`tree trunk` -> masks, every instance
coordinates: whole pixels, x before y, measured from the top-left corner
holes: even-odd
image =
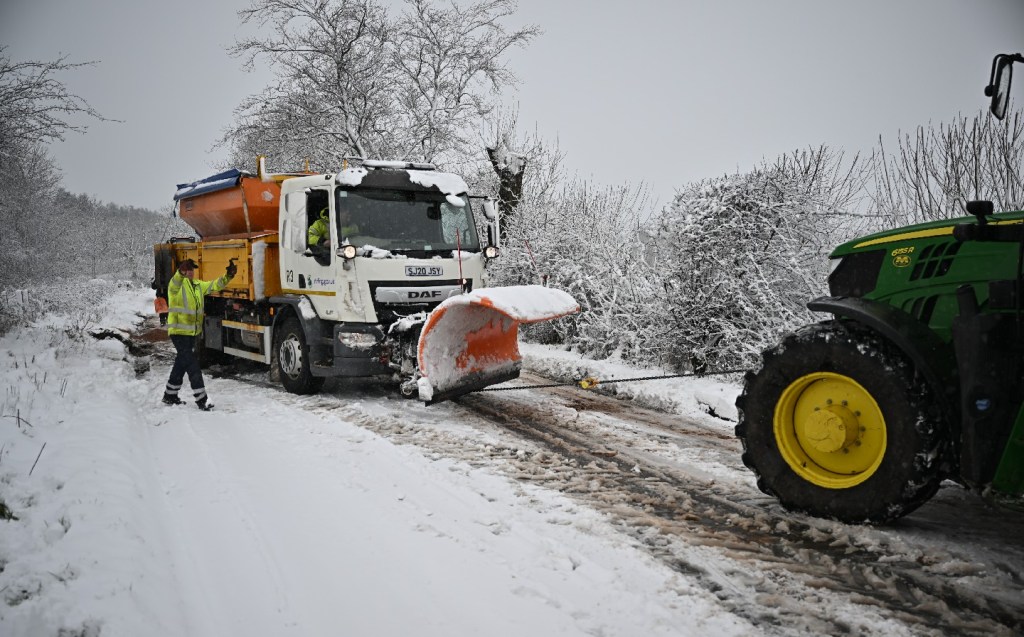
[[[515,212],[522,198],[524,174],[526,167],[526,158],[508,150],[504,143],[500,142],[494,146],[486,148],[492,166],[499,180],[499,188],[498,195],[501,218],[499,232],[504,237],[506,225]]]

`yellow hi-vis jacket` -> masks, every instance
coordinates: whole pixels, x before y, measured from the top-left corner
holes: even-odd
[[[206,294],[224,289],[230,279],[225,275],[213,281],[190,280],[182,275],[179,270],[175,272],[168,285],[168,316],[166,326],[170,335],[179,335],[198,336],[202,331],[204,308],[204,298]]]
[[[308,229],[308,245],[315,246],[319,245],[321,241],[330,237],[330,228],[329,221],[325,218],[321,217],[314,222]]]

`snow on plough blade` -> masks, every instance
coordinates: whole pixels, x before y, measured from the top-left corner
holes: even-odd
[[[518,346],[518,324],[551,320],[577,312],[580,307],[570,295],[562,291],[535,285],[486,288],[449,298],[438,306],[427,319],[419,339],[418,360],[421,377],[418,382],[419,398],[429,404],[444,401],[498,383],[518,377],[521,369],[521,357]]]

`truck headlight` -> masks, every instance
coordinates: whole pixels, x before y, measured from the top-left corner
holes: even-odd
[[[357,349],[364,350],[372,348],[377,343],[377,339],[374,334],[363,332],[338,332],[338,339],[341,344],[351,349]]]
[[[484,248],[483,255],[488,259],[493,259],[497,257],[499,253],[498,248],[494,246],[488,246]]]
[[[346,259],[350,260],[356,257],[358,252],[356,246],[350,244],[342,245],[339,251],[341,256]]]

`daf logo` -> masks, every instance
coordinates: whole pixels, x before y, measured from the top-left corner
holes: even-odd
[[[426,286],[414,288],[409,288],[404,286],[386,287],[377,287],[374,299],[381,303],[410,303],[414,304],[437,303],[461,292],[461,285],[438,285],[436,286]]]

